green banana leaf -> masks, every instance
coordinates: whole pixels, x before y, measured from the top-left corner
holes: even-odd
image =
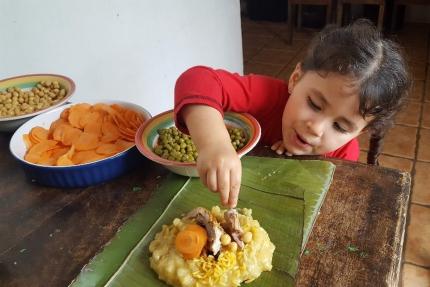
[[[273,269],[269,272],[265,272],[256,280],[244,286],[293,286],[298,267],[300,256],[326,192],[330,184],[334,170],[334,165],[324,161],[306,161],[253,157],[242,158],[243,172],[241,191],[238,206],[253,209],[252,216],[265,228],[276,247],[273,258]],[[174,218],[198,206],[209,208],[220,203],[218,195],[207,191],[198,179],[193,179],[170,174],[147,204],[125,223],[112,240],[104,247],[103,251],[93,258],[70,285],[71,287],[86,286],[167,286],[164,282],[159,280],[156,274],[149,266],[149,245],[163,224],[171,224]]]

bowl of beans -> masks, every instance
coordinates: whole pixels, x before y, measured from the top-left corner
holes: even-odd
[[[37,115],[57,107],[67,102],[75,90],[75,84],[71,79],[65,76],[52,74],[29,74],[0,80],[0,132],[11,132],[15,130],[25,122]]]
[[[153,117],[142,125],[138,130],[136,134],[135,140],[137,148],[144,156],[153,161],[162,165],[174,173],[186,176],[198,177],[196,165],[196,161],[198,157],[198,152],[190,136],[182,132],[175,126],[173,109]],[[243,156],[251,150],[259,141],[261,134],[261,128],[257,120],[249,114],[243,113],[226,112],[224,115],[224,120],[231,139],[232,145],[237,152],[239,157]]]

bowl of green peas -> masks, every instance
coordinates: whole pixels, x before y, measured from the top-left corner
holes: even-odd
[[[0,80],[0,132],[11,132],[15,130],[25,122],[37,115],[46,112],[66,103],[69,100],[75,89],[75,85],[72,79],[62,75],[52,74],[28,74]]]
[[[173,110],[169,110],[153,117],[142,125],[138,130],[135,137],[136,146],[141,153],[149,159],[164,166],[164,167],[177,174],[193,177],[198,177],[196,165],[196,161],[198,157],[198,152],[190,136],[182,132],[175,126]],[[257,120],[249,114],[243,113],[225,112],[224,119],[233,146],[237,152],[239,157],[243,156],[251,150],[259,141],[261,134],[261,128]]]

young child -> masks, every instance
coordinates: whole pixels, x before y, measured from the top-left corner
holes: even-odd
[[[390,125],[409,89],[409,80],[405,63],[396,44],[382,38],[373,25],[367,20],[358,20],[351,25],[343,27],[328,26],[317,35],[311,44],[305,59],[297,64],[287,83],[281,80],[260,75],[252,75],[242,76],[224,71],[201,66],[193,67],[186,71],[178,78],[175,89],[175,119],[177,127],[184,131],[188,130],[198,150],[197,168],[203,184],[212,191],[220,193],[222,204],[232,207],[236,206],[241,182],[241,162],[232,146],[228,132],[223,121],[223,111],[246,112],[254,116],[260,123],[262,130],[261,142],[272,147],[278,154],[297,155],[318,155],[356,161],[359,156],[359,146],[356,137],[365,130],[376,136],[383,134]]]

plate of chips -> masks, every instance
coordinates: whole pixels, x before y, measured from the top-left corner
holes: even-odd
[[[145,122],[151,118],[150,113],[142,107],[132,103],[121,101],[99,101],[91,103],[74,103],[65,105],[34,117],[17,129],[10,141],[10,150],[13,155],[21,164],[30,180],[43,185],[66,188],[84,187],[101,183],[107,181],[123,174],[135,166],[142,157],[135,146],[134,139],[137,129]]]

